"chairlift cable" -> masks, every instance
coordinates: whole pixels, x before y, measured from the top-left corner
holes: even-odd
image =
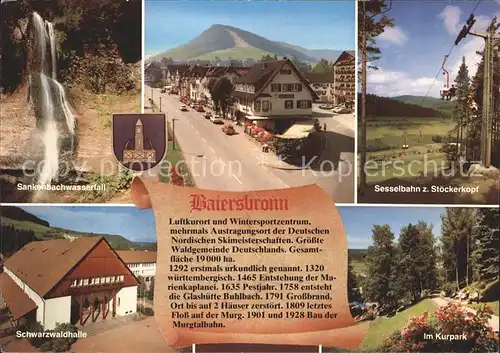
[[[429,94],[432,88],[433,87],[442,71],[442,67],[440,67],[434,79],[425,95],[422,100],[420,104],[420,106],[423,106],[423,104],[428,97]],[[474,14],[482,0],[478,0],[473,9],[471,13]],[[453,43],[446,57],[449,57],[452,52],[454,47],[455,47],[455,44]],[[445,7],[447,6],[445,3]]]

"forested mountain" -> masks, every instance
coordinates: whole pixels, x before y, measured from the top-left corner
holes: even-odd
[[[342,51],[332,50],[312,50],[286,43],[273,41],[245,30],[226,25],[218,24],[214,24],[189,42],[156,55],[149,59],[151,61],[160,60],[163,58],[169,58],[182,61],[193,60],[214,60],[218,58],[222,60],[232,59],[239,60],[244,60],[250,58],[255,60],[259,60],[266,55],[276,55],[279,57],[294,57],[305,62],[317,62],[324,58],[328,60],[336,60]]]
[[[393,98],[381,97],[371,94],[367,94],[367,115],[369,119],[380,117],[443,117],[447,115],[435,109],[422,106],[415,104],[411,104],[405,103]]]

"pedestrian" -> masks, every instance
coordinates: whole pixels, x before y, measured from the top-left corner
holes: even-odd
[[[327,125],[325,122],[323,127],[324,131],[328,130],[327,129]]]

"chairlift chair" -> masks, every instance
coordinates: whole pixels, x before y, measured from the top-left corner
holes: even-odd
[[[455,97],[456,92],[456,88],[453,84],[450,88],[449,83],[449,73],[445,68],[446,60],[447,62],[448,55],[445,55],[444,58],[442,65],[443,75],[447,76],[446,77],[446,82],[444,87],[441,91],[440,90],[441,100],[445,100],[449,101],[454,97]]]

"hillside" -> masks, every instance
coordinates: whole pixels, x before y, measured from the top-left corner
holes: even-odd
[[[451,115],[454,108],[456,104],[455,101],[442,100],[438,98],[430,97],[419,96],[409,95],[404,95],[390,98],[404,103],[420,105],[424,107],[431,108]]]
[[[426,107],[416,104],[410,104],[392,98],[382,97],[370,94],[367,97],[367,114],[369,118],[386,117],[443,117],[446,113],[432,108]]]
[[[284,42],[276,42],[282,45],[293,49],[303,53],[308,56],[312,57],[319,61],[319,60],[324,59],[328,61],[334,61],[338,59],[342,52],[342,50],[320,49],[307,49],[300,46],[294,45]]]
[[[0,206],[0,215],[3,219],[3,217],[9,218],[13,220],[24,221],[28,221],[41,226],[46,227],[50,227],[48,222],[37,217],[27,212],[20,208],[11,206]]]
[[[107,240],[114,249],[121,250],[127,250],[132,248],[141,249],[153,249],[156,245],[156,243],[139,242],[133,242],[120,235],[114,234],[89,233],[81,232],[49,226],[48,222],[41,220],[37,217],[17,207],[7,207],[11,209],[17,209],[18,211],[9,210],[10,214],[21,214],[24,212],[25,216],[24,219],[15,219],[5,216],[2,206],[2,213],[1,222],[2,226],[12,226],[17,230],[32,231],[38,240],[63,239],[67,236],[102,236]],[[43,224],[44,221],[46,225]]]
[[[336,59],[341,52],[333,50],[311,50],[286,43],[272,41],[252,33],[235,27],[219,24],[215,24],[187,43],[178,47],[168,50],[152,57],[148,61],[160,60],[162,58],[171,58],[175,60],[212,60],[217,57],[222,60],[226,60],[230,58],[238,60],[244,60],[248,58],[259,60],[266,54],[276,55],[279,57],[295,57],[302,61],[309,62],[316,62],[323,58],[332,59]]]

